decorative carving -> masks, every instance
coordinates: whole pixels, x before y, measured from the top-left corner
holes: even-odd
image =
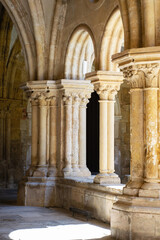
[[[54,107],[58,105],[58,101],[57,97],[54,96],[50,98],[50,106],[54,106]]]
[[[95,90],[98,94],[99,95],[101,100],[113,100],[115,99],[115,95],[116,95],[120,88],[120,84],[118,83],[112,82],[114,83],[109,83],[107,84],[103,83],[99,83],[95,85]]]
[[[76,96],[74,93],[72,96],[72,101],[73,105],[78,106],[80,102],[80,99],[77,93]]]
[[[158,63],[151,63],[149,64],[139,64],[130,66],[123,69],[124,78],[131,84],[131,88],[139,88],[158,87],[159,83],[158,83],[160,64]]]
[[[72,103],[72,96],[70,95],[64,95],[63,98],[64,104],[67,105],[71,105]]]

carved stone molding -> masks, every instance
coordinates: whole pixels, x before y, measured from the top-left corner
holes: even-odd
[[[81,107],[86,107],[86,106],[89,102],[88,98],[89,100],[89,97],[85,96],[87,97],[83,96],[85,97],[81,97],[80,106]]]
[[[75,95],[75,97],[73,94],[72,98],[72,102],[74,106],[78,106],[80,104],[80,100],[79,95]]]
[[[95,90],[98,94],[100,96],[100,100],[115,100],[115,96],[119,90],[120,88],[120,84],[113,83],[113,84],[98,83],[96,84],[95,85]]]
[[[91,80],[91,81],[94,86],[95,91],[97,92],[100,97],[100,100],[110,100],[114,101],[115,100],[115,96],[120,89],[120,86],[123,82],[123,75],[121,72],[105,71],[96,71],[94,72],[93,72],[86,74],[86,79]]]
[[[82,106],[82,105],[86,107],[86,104],[90,101],[88,100],[91,96],[91,93],[84,94],[79,92],[77,93],[69,92],[67,91],[63,96],[63,100],[65,105],[70,105],[70,104],[74,105],[78,105]]]
[[[150,63],[148,64],[138,64],[126,67],[122,69],[124,77],[130,84],[131,86],[131,88],[144,88],[155,87],[159,87],[159,81],[158,83],[159,75],[160,63]]]
[[[63,98],[64,104],[67,105],[71,105],[72,103],[72,96],[70,95],[64,95]]]
[[[54,96],[50,98],[50,106],[52,107],[56,107],[58,104],[58,98]]]

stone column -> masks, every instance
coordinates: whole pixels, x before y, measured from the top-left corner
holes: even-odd
[[[115,176],[114,170],[115,172],[114,163],[114,105],[115,101],[113,100],[109,100],[107,103],[107,120],[108,124],[107,129],[107,140],[108,138],[107,145],[107,160],[108,158],[107,167],[107,171],[110,175],[111,176]]]
[[[8,167],[9,169],[11,164],[10,161],[10,142],[11,138],[10,140],[11,136],[11,120],[10,116],[11,118],[9,111],[6,115],[6,144],[5,142],[6,150],[6,159]]]
[[[120,180],[117,174],[114,173],[114,117],[114,102],[115,96],[120,88],[120,86],[122,82],[122,75],[121,73],[102,71],[98,71],[86,75],[86,78],[91,80],[94,85],[94,87],[98,94],[100,99],[99,101],[100,107],[100,127],[99,125],[100,133],[99,146],[100,150],[99,155],[99,163],[100,167],[99,171],[100,173],[94,178],[94,182],[97,183],[120,183]]]
[[[57,110],[58,104],[57,97],[52,97],[50,101],[50,143],[49,160],[49,165],[48,176],[50,177],[57,176]]]
[[[131,180],[124,189],[123,195],[117,197],[118,201],[114,203],[112,209],[111,226],[112,236],[119,239],[132,239],[136,238],[139,239],[144,238],[155,239],[160,237],[159,233],[155,232],[155,226],[156,224],[155,219],[160,219],[160,214],[159,210],[160,204],[159,197],[160,199],[160,175],[158,174],[159,164],[159,136],[160,132],[159,127],[160,127],[159,118],[160,118],[159,111],[159,89],[160,85],[159,81],[160,69],[160,47],[150,47],[148,48],[144,48],[130,49],[113,56],[113,60],[120,65],[119,66],[124,74],[124,78],[131,83],[131,103],[130,107],[131,111],[131,127],[130,131],[131,135],[130,141],[131,149]],[[144,223],[142,227],[137,224],[137,215],[141,218],[140,222]]]
[[[145,183],[143,184],[141,188],[144,189],[153,189],[154,193],[154,189],[160,190],[160,177],[158,173],[159,164],[158,154],[160,150],[159,151],[158,132],[158,120],[159,122],[158,110],[159,104],[158,106],[159,84],[159,76],[160,64],[158,63],[153,63],[149,65],[146,65],[148,64],[142,66],[143,70],[145,73],[145,86],[144,90],[145,102],[145,152],[145,160],[144,179]],[[150,192],[150,197],[153,193],[151,192]]]
[[[145,181],[150,182],[155,182],[158,178],[158,167],[157,148],[157,116],[157,92],[158,88],[146,88],[145,90],[146,110],[146,127],[145,131],[146,139],[146,151],[145,170]]]
[[[8,170],[7,168],[8,172],[8,182],[7,184],[9,188],[15,187],[14,186],[14,172],[13,167],[11,161],[10,155],[11,149],[11,113],[9,112],[7,112],[6,117],[6,139],[5,146],[6,152],[5,150],[6,154],[6,159]]]
[[[107,135],[107,100],[99,100],[100,108],[100,117],[99,125],[100,123],[99,130],[99,135],[100,133],[99,140],[99,146],[100,150],[99,155],[99,164],[100,168],[99,170],[100,174],[96,177],[98,177],[98,179],[96,178],[95,177],[95,182],[98,181],[99,178],[101,176],[105,178],[110,176],[106,173],[108,172],[107,169],[107,138],[108,140]]]
[[[100,98],[99,102],[100,104],[100,142],[99,140],[100,148],[99,163],[100,165],[99,174],[95,177],[94,182],[97,183],[120,183],[120,180],[117,174],[113,173],[115,172],[114,163],[114,101],[115,95],[116,95],[119,88],[119,86],[114,84],[111,85],[105,84],[100,83],[95,85],[95,88]]]
[[[86,104],[89,102],[88,99],[91,96],[82,96],[81,98],[80,105],[79,122],[79,165],[80,171],[82,176],[86,177],[91,175],[91,173],[87,167],[86,164]]]
[[[61,96],[63,96],[64,108],[64,125],[61,125],[65,132],[64,136],[62,136],[62,142],[64,138],[64,145],[65,145],[63,154],[61,156],[61,160],[63,163],[64,167],[62,171],[65,177],[76,177],[89,176],[90,173],[86,166],[86,102],[86,98],[89,98],[91,93],[93,90],[93,86],[90,81],[84,80],[71,80],[63,79],[60,81],[61,85]]]
[[[124,68],[123,67],[124,77],[131,83],[131,112],[130,116],[131,132],[131,177],[130,181],[124,189],[125,194],[145,196],[145,191],[139,190],[140,188],[145,190],[152,189],[160,189],[159,184],[155,184],[160,182],[158,174],[158,163],[159,165],[158,156],[158,96],[158,79],[159,65],[155,63],[151,63],[149,64],[139,64]],[[148,196],[152,193],[147,192]]]
[[[125,79],[129,81],[131,87],[130,94],[130,142],[131,156],[130,175],[130,180],[127,184],[127,185],[124,189],[124,193],[134,195],[135,193],[136,195],[138,190],[141,186],[143,182],[143,174],[144,168],[143,170],[144,160],[144,90],[143,92],[144,84],[144,72],[135,67],[133,68],[130,67],[123,70]]]
[[[2,162],[4,157],[4,112],[2,108],[0,111],[0,137],[1,141],[0,146],[0,162]]]
[[[79,105],[80,99],[78,95],[72,97],[72,105],[73,103],[72,112],[72,176],[77,176],[77,172],[78,173],[80,172],[78,164],[79,162]]]
[[[32,115],[32,120],[31,127],[32,137],[31,156],[31,166],[28,171],[27,174],[29,174],[29,176],[32,176],[36,166],[37,166],[38,162],[38,118],[39,120],[38,115],[38,100],[36,99],[31,99]]]
[[[45,96],[44,96],[41,94],[38,99],[39,115],[39,137],[38,154],[38,165],[36,171],[34,172],[34,176],[37,177],[42,177],[46,176],[47,172],[46,160],[47,154],[46,140],[47,138],[47,102]]]
[[[72,96],[70,95],[66,95],[63,97],[65,112],[65,167],[63,169],[64,176],[70,176],[72,172],[72,162],[71,164],[72,158]]]
[[[56,81],[50,80],[44,80],[38,81],[30,81],[22,85],[21,87],[26,93],[29,98],[30,96],[32,107],[32,137],[31,160],[31,166],[27,172],[27,175],[31,177],[41,177],[39,178],[48,177],[52,177],[57,175],[57,168],[56,170],[57,161],[56,157],[57,151],[57,98],[54,96],[57,96],[58,92],[57,88]]]

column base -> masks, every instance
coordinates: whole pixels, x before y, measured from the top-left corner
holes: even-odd
[[[105,184],[103,183],[108,184],[120,184],[120,179],[117,174],[113,173],[108,173],[110,174],[104,173],[103,174],[101,173],[97,175],[96,176],[94,179],[94,183],[99,184]]]
[[[33,174],[33,177],[46,177],[47,176],[48,168],[47,166],[37,166]]]
[[[64,177],[70,177],[71,176],[72,170],[71,166],[68,166],[64,168],[63,167],[62,172]]]
[[[47,177],[54,177],[58,176],[58,172],[57,168],[53,166],[54,167],[49,167],[48,170]]]
[[[139,180],[130,180],[123,189],[123,193],[127,195],[134,196],[138,196],[139,192],[139,190],[143,184],[143,180],[141,179],[137,179]]]
[[[154,197],[159,197],[160,193],[159,194],[160,188],[160,184],[158,179],[157,178],[157,182],[144,182],[143,180],[139,180],[129,181],[125,187],[123,189],[123,193],[126,195],[134,196],[145,197],[151,197],[156,198]]]
[[[128,240],[133,239],[131,240],[144,239],[160,239],[160,224],[159,226],[160,218],[160,203],[159,198],[155,199],[153,198],[149,198],[133,197],[125,195],[123,195],[118,197],[118,201],[117,202],[113,204],[113,207],[111,213],[111,232],[113,237],[118,240]]]
[[[160,182],[159,184],[157,179],[157,183],[155,182],[144,182],[139,191],[139,196],[142,197],[148,197],[159,198],[160,196]]]
[[[79,174],[80,173],[80,169],[77,167],[72,167],[72,174],[77,174],[75,173]]]
[[[83,177],[87,177],[91,176],[91,173],[87,167],[82,168],[80,167],[81,176]]]
[[[34,172],[36,168],[35,166],[30,166],[28,170],[26,172],[26,176],[28,177],[32,177]]]

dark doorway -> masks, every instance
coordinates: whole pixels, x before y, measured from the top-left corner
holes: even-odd
[[[97,174],[99,171],[99,101],[98,103],[99,98],[98,94],[95,92],[93,92],[91,96],[91,98],[88,104],[87,105],[87,166],[91,172],[93,174]]]

